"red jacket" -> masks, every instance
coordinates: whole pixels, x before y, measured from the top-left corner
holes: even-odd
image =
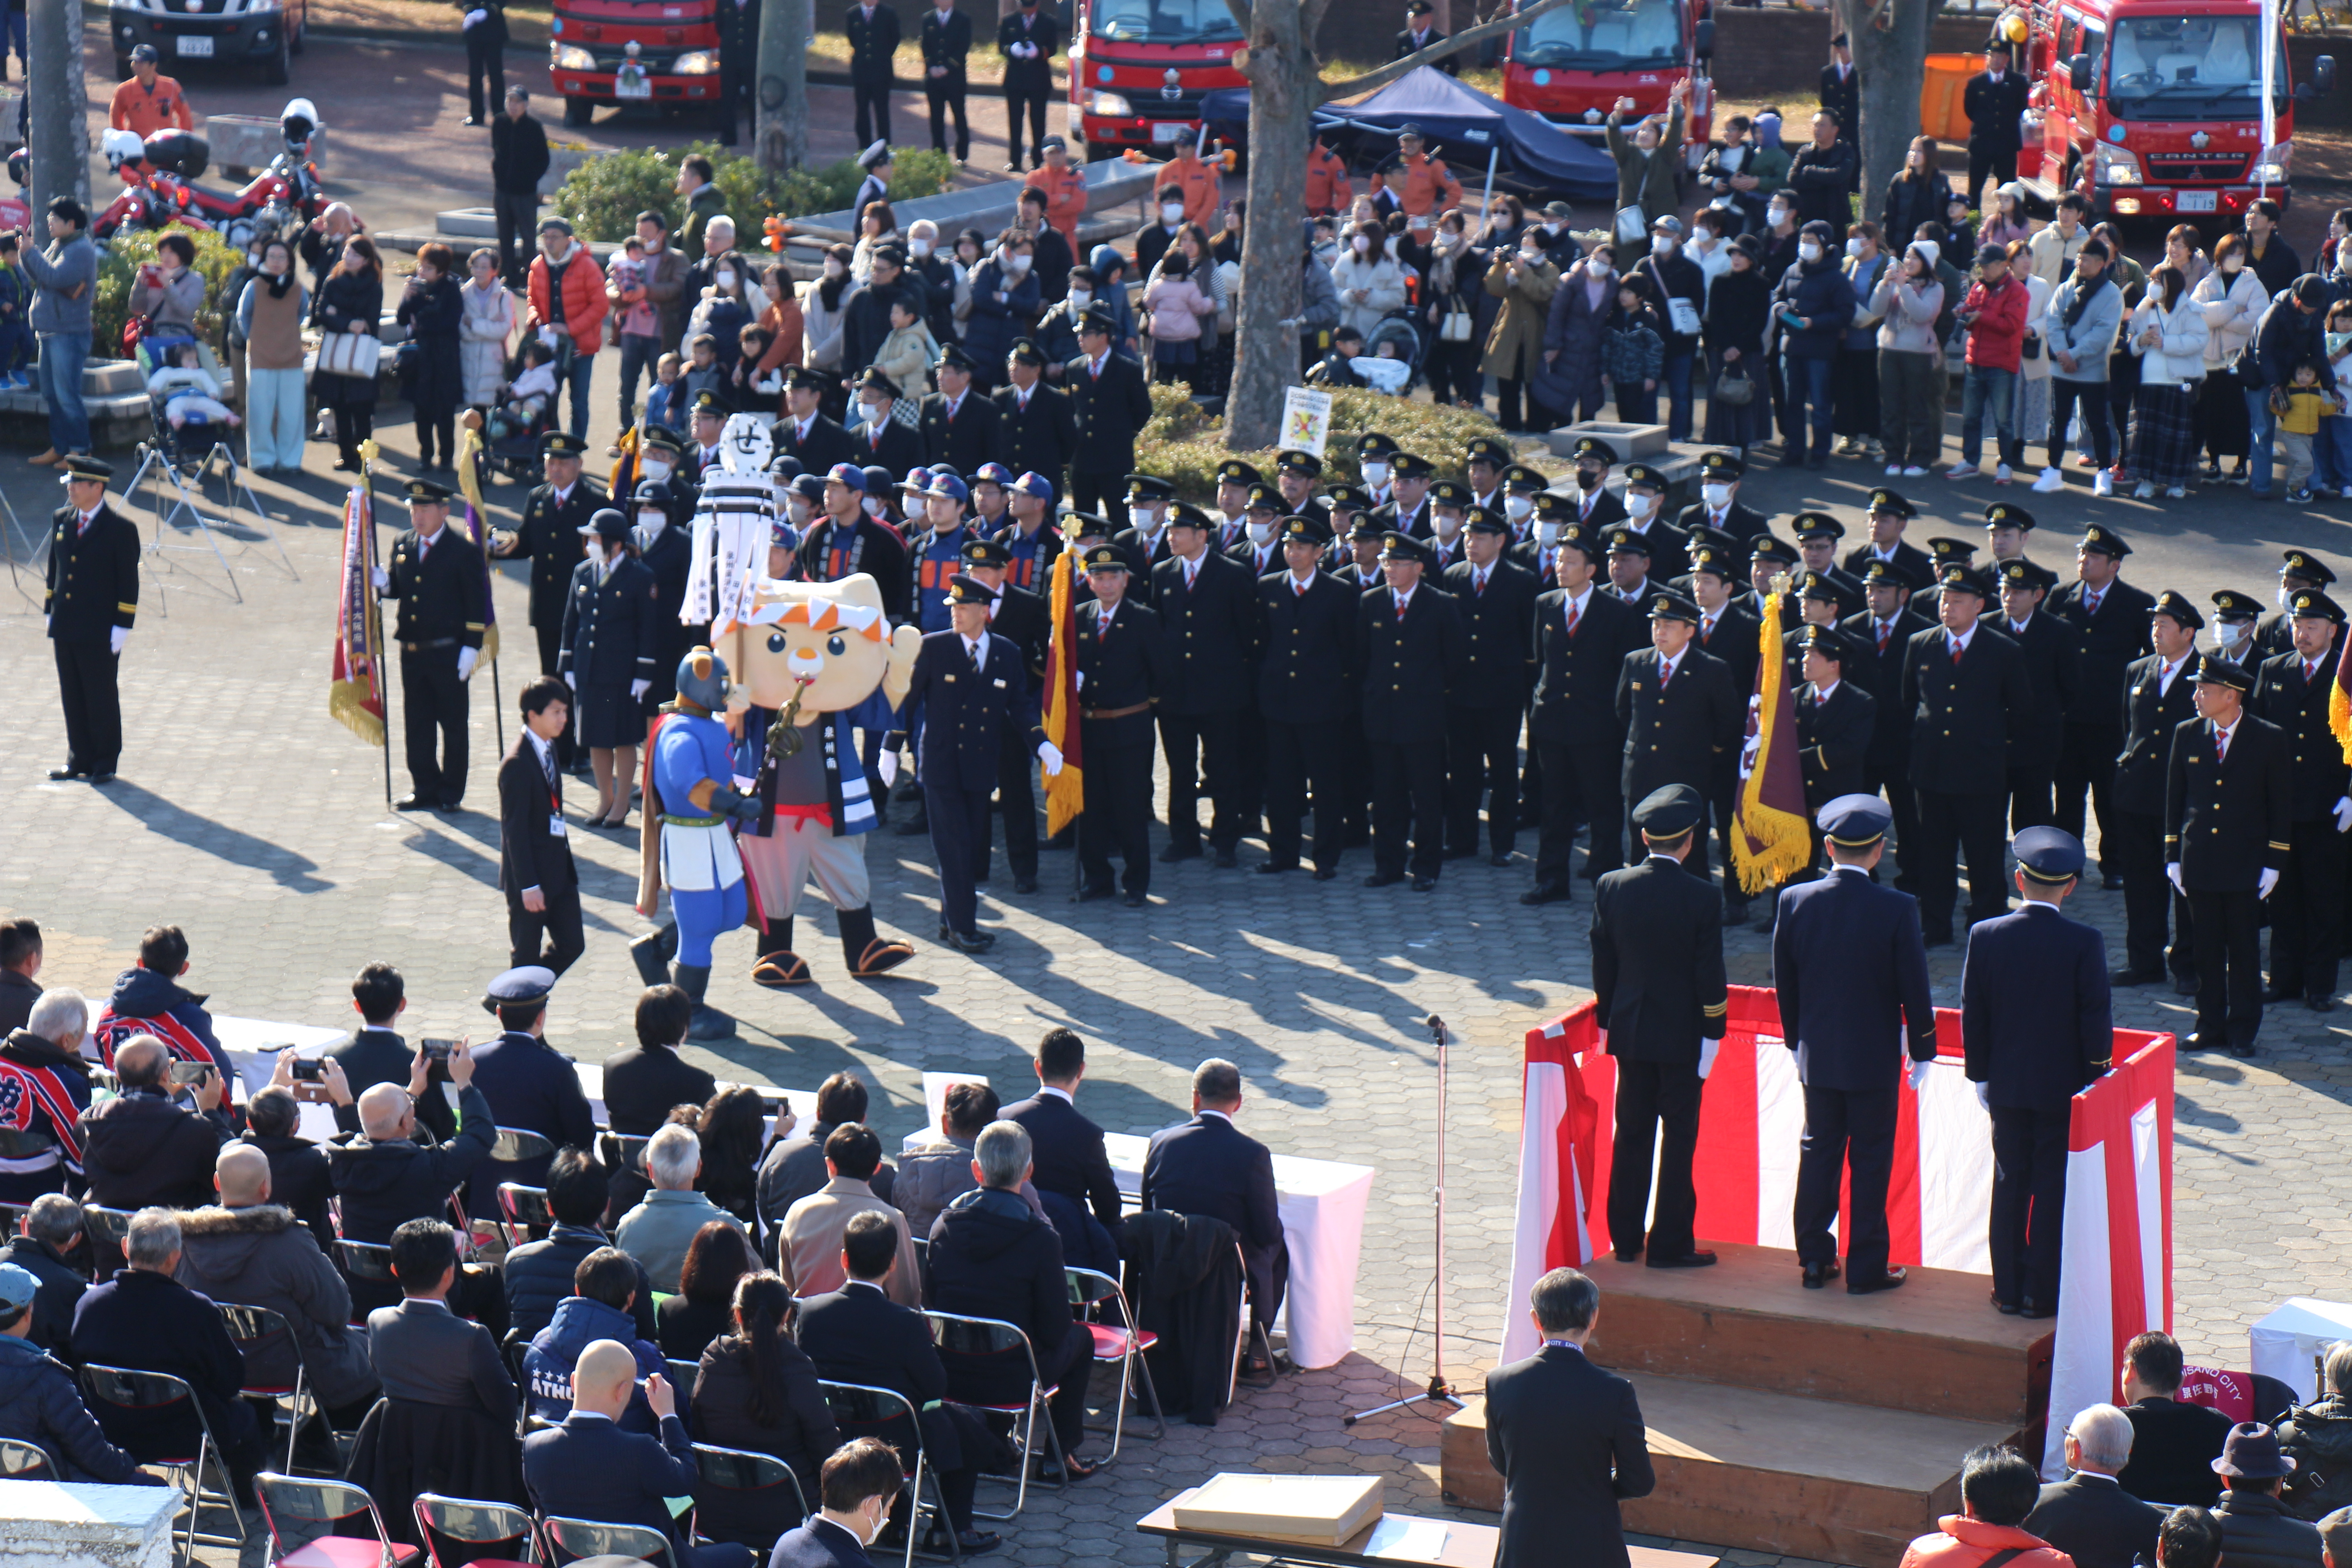
[[[2011,1568],[2074,1568],[2074,1559],[2021,1529],[1997,1525],[1958,1515],[1941,1517],[1938,1532],[1916,1538],[1906,1550],[1899,1568],[1977,1568],[2001,1551],[2022,1548],[2022,1554],[2011,1560]]]
[[[595,263],[586,246],[576,242],[562,277],[561,310],[550,309],[550,266],[543,253],[533,259],[529,275],[528,295],[535,324],[561,324],[570,332],[576,351],[592,354],[601,349],[603,324],[609,310],[604,270]]]
[[[1961,310],[1978,312],[1970,324],[1965,361],[1970,366],[2016,373],[2021,368],[2022,339],[2030,299],[2028,288],[2011,274],[1996,289],[1989,290],[1981,280],[1972,285]]]

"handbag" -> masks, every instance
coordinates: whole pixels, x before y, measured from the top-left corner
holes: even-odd
[[[1752,404],[1755,395],[1755,384],[1745,370],[1743,363],[1726,366],[1717,379],[1711,393],[1711,398],[1731,407],[1743,407]]]
[[[1649,231],[1648,222],[1641,207],[1637,205],[1622,207],[1616,213],[1614,222],[1614,235],[1619,243],[1636,244],[1645,238]]]
[[[369,332],[330,332],[321,339],[315,367],[318,373],[358,378],[372,378],[377,374],[380,347],[377,338]]]
[[[1472,311],[1458,306],[1445,311],[1441,319],[1439,335],[1440,341],[1453,343],[1466,342],[1472,339],[1474,328]]]
[[[1702,321],[1697,307],[1685,297],[1675,296],[1667,300],[1670,324],[1676,334],[1686,337],[1698,337],[1702,331]]]

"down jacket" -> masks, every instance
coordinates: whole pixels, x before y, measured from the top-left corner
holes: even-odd
[[[86,1406],[68,1369],[27,1339],[0,1335],[0,1436],[37,1443],[47,1454],[58,1479],[71,1482],[163,1485],[161,1479],[140,1470],[130,1456],[110,1443]]]
[[[183,1252],[175,1279],[216,1302],[268,1308],[288,1320],[296,1346],[265,1342],[247,1354],[247,1381],[252,1386],[291,1387],[296,1371],[296,1350],[308,1382],[326,1406],[347,1406],[377,1389],[364,1336],[350,1330],[351,1300],[346,1283],[306,1227],[283,1205],[270,1204],[236,1209],[210,1205],[180,1215]]]
[[[560,302],[551,297],[551,265],[543,254],[533,258],[529,272],[528,295],[534,322],[562,325],[570,333],[576,352],[593,354],[602,346],[604,322],[609,309],[604,275],[585,246],[574,241],[562,270]]]

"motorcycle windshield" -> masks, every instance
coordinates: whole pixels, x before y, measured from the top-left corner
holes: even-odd
[[[1601,73],[1653,69],[1681,61],[1683,16],[1680,0],[1578,0],[1573,4],[1548,12],[1512,34],[1510,58],[1517,64]]]
[[[1173,45],[1238,40],[1243,37],[1224,0],[1096,0],[1089,12],[1089,31],[1094,37],[1115,41],[1158,45]]]
[[[2126,120],[2221,121],[2258,118],[2262,108],[2259,18],[2250,15],[2134,16],[2117,20],[2103,63],[2097,59],[2096,34],[2086,29],[2084,42],[2107,72],[2107,96],[2111,111]],[[2280,47],[2272,86],[2275,110],[2284,113],[2289,100],[2284,45]]]

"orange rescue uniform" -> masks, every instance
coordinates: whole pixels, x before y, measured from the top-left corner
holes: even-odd
[[[1345,161],[1318,142],[1311,151],[1307,163],[1305,210],[1311,216],[1345,212],[1351,205],[1352,192]]]
[[[1375,196],[1384,189],[1393,192],[1401,209],[1410,216],[1418,216],[1458,205],[1464,194],[1460,182],[1451,174],[1444,162],[1421,153],[1408,156],[1399,153],[1393,162],[1372,174],[1369,188]]]
[[[1024,186],[1043,191],[1046,197],[1047,222],[1065,235],[1076,255],[1077,244],[1076,229],[1078,219],[1087,211],[1087,196],[1084,167],[1076,163],[1066,163],[1059,172],[1047,163],[1029,172]]]
[[[119,84],[110,102],[110,126],[113,129],[129,130],[144,138],[159,131],[173,129],[194,131],[194,123],[179,83],[173,79],[158,73],[152,87],[142,84],[135,76]]]
[[[1165,163],[1156,189],[1171,184],[1182,187],[1183,221],[1206,226],[1214,214],[1221,195],[1221,164],[1213,165],[1191,153],[1181,153]]]

